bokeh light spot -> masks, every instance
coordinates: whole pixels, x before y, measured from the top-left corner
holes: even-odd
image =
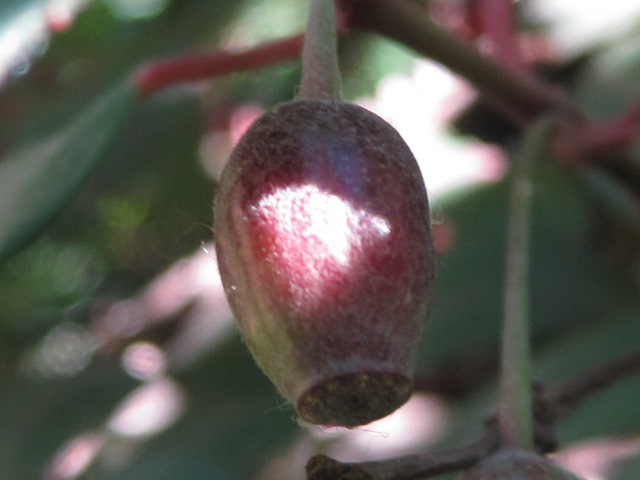
[[[114,13],[114,15],[125,20],[133,20],[148,19],[157,16],[163,12],[169,4],[169,0],[108,0],[107,3],[111,8]]]
[[[170,427],[184,412],[186,405],[186,400],[181,387],[175,382],[169,379],[159,379],[144,384],[135,390],[127,397],[122,402],[108,422],[109,429],[115,433],[127,437],[147,437],[161,432]]]
[[[158,377],[164,373],[166,369],[166,359],[163,351],[154,344],[145,342],[139,342],[131,345],[124,351],[122,358],[123,367],[128,374],[133,377],[139,379],[149,379]]]

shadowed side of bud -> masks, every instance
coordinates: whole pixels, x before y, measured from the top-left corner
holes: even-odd
[[[411,366],[422,323],[426,316],[433,278],[433,252],[427,195],[416,160],[397,132],[381,118],[355,105],[319,100],[299,100],[281,105],[258,120],[235,148],[218,187],[215,203],[216,245],[223,283],[244,337],[258,364],[305,420],[315,424],[353,426],[368,423],[390,413],[407,400],[412,391]]]

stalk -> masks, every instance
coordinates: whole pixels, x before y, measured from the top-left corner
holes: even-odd
[[[531,376],[530,334],[529,321],[529,275],[531,216],[533,189],[532,179],[533,163],[548,138],[552,123],[546,118],[533,125],[526,135],[519,157],[514,160],[512,174],[512,186],[507,243],[502,350],[498,414],[498,423],[502,445],[530,451],[534,451]]]
[[[336,9],[334,0],[310,0],[309,14],[302,54],[302,79],[298,99],[330,100],[337,101],[342,99],[341,86],[341,79],[337,55],[337,40]]]

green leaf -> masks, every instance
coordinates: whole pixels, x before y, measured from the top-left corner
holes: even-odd
[[[535,369],[537,380],[549,385],[562,383],[608,362],[633,354],[637,351],[640,328],[640,322],[637,321],[638,301],[613,307],[599,318],[590,319],[551,340],[545,348],[540,350],[535,363]],[[596,438],[602,436],[637,435],[640,412],[636,403],[628,400],[637,397],[640,393],[640,376],[636,373],[620,379],[601,391],[597,391],[587,398],[560,423],[558,430],[560,441],[564,444],[581,441],[586,438]]]
[[[448,222],[453,230],[453,242],[449,249],[438,256],[433,312],[425,336],[424,348],[420,358],[422,367],[428,368],[439,360],[453,358],[466,358],[472,352],[496,352],[501,329],[506,221],[508,198],[507,181],[440,199],[434,208],[434,220]],[[532,232],[531,289],[532,329],[536,339],[556,330],[594,317],[611,306],[637,297],[624,274],[609,268],[591,239],[596,217],[585,188],[566,170],[551,164],[542,163],[537,166]]]
[[[607,45],[600,49],[593,55],[578,81],[575,89],[574,96],[583,109],[592,117],[598,119],[610,118],[627,110],[640,96],[640,86],[637,80],[640,73],[640,33],[636,29],[620,39]]]
[[[79,188],[122,122],[134,104],[134,88],[128,83],[123,83],[105,95],[62,130],[46,138],[9,153],[0,163],[0,262],[6,258],[33,238],[66,203]]]

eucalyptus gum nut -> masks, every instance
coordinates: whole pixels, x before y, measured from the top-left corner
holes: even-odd
[[[482,460],[459,477],[459,480],[581,480],[578,476],[562,468],[551,460],[541,455],[514,449],[501,450]]]
[[[433,280],[434,260],[427,195],[419,168],[408,146],[391,126],[373,113],[352,104],[315,100],[300,100],[280,105],[257,120],[234,149],[216,191],[214,228],[220,273],[231,306],[245,340],[257,363],[304,420],[314,424],[352,426],[364,424],[393,412],[408,399],[412,391],[412,364],[423,321],[427,315]]]

